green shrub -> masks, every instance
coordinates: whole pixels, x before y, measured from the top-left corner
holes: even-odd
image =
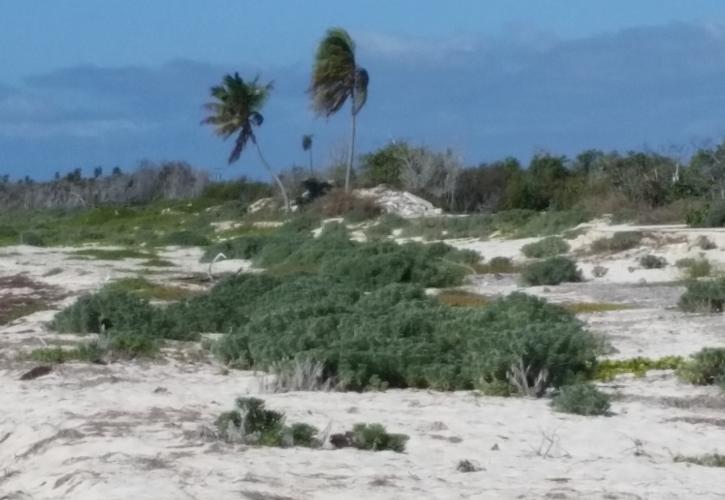
[[[389,213],[380,217],[376,223],[367,228],[365,232],[368,238],[373,239],[386,237],[391,235],[394,230],[403,228],[410,224],[408,220],[398,215]]]
[[[706,207],[690,212],[687,217],[687,223],[692,227],[721,227],[725,226],[725,202],[719,201],[705,206]]]
[[[644,235],[640,232],[636,231],[626,231],[622,232],[617,232],[609,238],[600,238],[591,243],[591,250],[596,253],[609,252],[616,253],[635,248],[639,246]]]
[[[562,387],[552,399],[551,404],[556,411],[587,416],[591,416],[608,415],[610,408],[610,397],[591,384],[576,384]]]
[[[582,281],[581,273],[578,269],[574,261],[566,257],[559,256],[550,258],[542,261],[531,263],[524,268],[521,275],[524,283],[530,286],[547,285],[557,285],[563,282],[577,282]]]
[[[725,348],[705,348],[693,355],[691,359],[683,363],[678,370],[678,374],[683,380],[696,385],[721,385],[725,384]]]
[[[639,262],[642,267],[646,269],[659,269],[663,268],[668,264],[665,258],[649,254],[640,258]]]
[[[674,457],[673,461],[680,463],[689,463],[701,466],[710,467],[725,467],[725,455],[714,453],[716,454],[708,454],[697,456],[688,456],[678,455]]]
[[[523,246],[521,250],[524,255],[529,258],[542,258],[551,257],[568,252],[569,250],[569,245],[561,237],[551,236],[530,244]]]
[[[510,258],[498,256],[493,258],[485,263],[479,263],[474,266],[478,274],[505,274],[518,272],[518,269]]]
[[[682,311],[689,312],[705,312],[722,313],[725,302],[725,278],[703,281],[693,281],[688,283],[686,291],[679,299],[678,306]]]
[[[47,246],[45,240],[38,232],[31,231],[27,231],[20,234],[20,243],[25,245],[41,247]]]
[[[711,264],[706,258],[682,258],[675,263],[677,267],[685,270],[686,277],[690,279],[696,279],[709,276],[712,268]]]
[[[166,246],[180,246],[184,247],[203,246],[207,246],[211,244],[208,238],[202,234],[193,231],[185,230],[171,232],[161,239],[161,245]]]
[[[215,424],[220,435],[229,441],[239,441],[250,444],[265,446],[282,446],[284,430],[284,414],[266,409],[264,400],[256,398],[238,398],[235,402],[237,409],[224,413],[217,418]]]
[[[717,245],[705,235],[700,235],[696,241],[696,245],[703,250],[707,251],[708,250],[716,249]]]
[[[98,342],[92,342],[87,344],[83,344],[75,348],[65,349],[59,347],[35,349],[30,353],[29,358],[34,361],[45,363],[59,364],[72,361],[97,362],[103,358],[104,351],[100,346]]]
[[[364,450],[381,451],[386,450],[390,450],[401,453],[405,450],[406,443],[410,438],[404,434],[392,434],[387,432],[384,426],[380,424],[372,424],[358,423],[353,426],[352,435],[352,443],[353,447]]]

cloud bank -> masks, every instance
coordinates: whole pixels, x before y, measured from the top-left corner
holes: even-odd
[[[360,117],[360,146],[366,150],[400,138],[437,147],[455,147],[471,164],[513,154],[525,158],[540,148],[569,155],[585,148],[620,149],[688,142],[697,138],[720,138],[725,132],[725,26],[673,24],[664,26],[642,27],[565,42],[532,30],[513,30],[508,39],[466,37],[444,40],[428,40],[377,33],[356,33],[360,61],[371,73],[370,98]],[[209,87],[231,70],[275,80],[276,88],[265,114],[267,119],[259,135],[271,161],[280,168],[305,161],[299,146],[301,134],[315,133],[317,158],[324,161],[328,151],[347,138],[347,115],[326,121],[312,116],[306,93],[311,53],[302,64],[286,67],[252,67],[241,62],[220,66],[180,59],[158,67],[119,67],[77,66],[27,77],[21,86],[0,85],[0,173],[44,177],[76,167],[134,165],[138,159],[181,159],[231,175],[242,173],[262,175],[253,155],[245,156],[229,170],[224,164],[229,148],[199,124]]]

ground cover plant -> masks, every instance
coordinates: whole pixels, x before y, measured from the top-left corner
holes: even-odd
[[[221,414],[215,421],[217,433],[223,440],[259,446],[321,448],[324,438],[316,427],[305,423],[293,423],[288,425],[284,413],[267,409],[264,400],[250,397],[236,399],[235,409]],[[354,425],[352,430],[338,434],[334,434],[329,437],[330,443],[336,448],[352,447],[363,450],[376,451],[390,450],[401,453],[405,450],[405,444],[409,439],[407,435],[388,433],[382,424],[372,424],[360,423]]]
[[[708,454],[696,456],[689,456],[679,455],[675,456],[673,460],[680,463],[686,463],[708,467],[725,467],[725,455],[716,453],[712,454]]]
[[[606,237],[600,238],[592,242],[591,247],[592,252],[599,253],[613,253],[625,251],[639,246],[644,235],[640,232],[636,231],[624,231],[615,233],[610,237]]]
[[[498,256],[490,259],[489,261],[475,264],[474,268],[478,274],[507,274],[516,273],[520,270],[510,258]]]
[[[697,385],[719,385],[725,387],[725,348],[704,348],[679,366],[677,373],[680,378],[690,383]]]
[[[725,278],[719,278],[702,281],[692,281],[687,284],[687,288],[684,294],[679,299],[678,306],[682,311],[689,312],[703,312],[722,313],[725,302]]]
[[[677,267],[684,270],[685,276],[690,279],[696,279],[710,275],[712,268],[711,262],[702,257],[700,258],[687,258],[679,259],[676,263]]]
[[[638,377],[645,376],[649,370],[676,370],[684,363],[684,359],[678,356],[667,356],[659,359],[652,359],[640,357],[622,360],[599,360],[597,367],[595,378],[599,380],[608,381],[613,379],[618,375],[630,373]]]
[[[521,250],[524,255],[529,258],[544,258],[551,257],[568,252],[570,247],[561,237],[551,236],[530,244],[525,245]]]
[[[284,226],[274,234],[244,236],[214,245],[207,250],[203,259],[209,261],[221,252],[228,258],[239,258],[250,259],[257,265],[277,274],[284,274],[292,272],[317,272],[324,276],[345,276],[347,280],[367,289],[391,283],[414,283],[430,287],[440,287],[460,284],[465,276],[475,270],[472,266],[476,264],[479,258],[475,252],[458,250],[441,243],[425,245],[420,243],[408,243],[400,245],[390,241],[375,241],[360,243],[351,241],[345,227],[337,223],[327,223],[317,238],[310,233],[310,226],[314,227],[315,219],[309,222],[301,219]]]
[[[649,254],[640,258],[639,262],[642,267],[646,269],[660,269],[666,267],[667,263],[665,258]]]
[[[563,386],[559,390],[553,397],[550,405],[557,411],[587,416],[608,415],[611,404],[610,402],[611,398],[591,384],[579,384]]]
[[[557,285],[564,282],[577,282],[582,281],[582,276],[580,270],[576,267],[576,262],[566,257],[558,256],[529,264],[522,271],[521,276],[523,283],[529,286],[552,285]]]

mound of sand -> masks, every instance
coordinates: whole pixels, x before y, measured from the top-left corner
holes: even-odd
[[[378,205],[387,213],[392,213],[407,218],[431,216],[438,216],[442,215],[442,210],[436,207],[431,203],[419,197],[408,192],[390,189],[383,184],[374,188],[366,189],[358,189],[354,191],[354,194],[362,198],[373,198]]]

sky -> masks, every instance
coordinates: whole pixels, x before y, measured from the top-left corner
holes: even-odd
[[[366,152],[398,139],[438,149],[453,148],[471,165],[512,155],[524,159],[541,150],[572,156],[584,149],[665,149],[674,144],[692,146],[708,140],[719,141],[725,134],[725,3],[721,0],[486,0],[459,0],[447,3],[425,0],[358,0],[354,2],[285,0],[121,0],[3,0],[0,4],[0,126],[0,174],[41,179],[79,167],[90,173],[94,166],[132,168],[141,160],[184,160],[227,177],[245,175],[262,178],[264,173],[251,150],[232,166],[225,164],[230,146],[199,125],[209,88],[228,71],[275,81],[275,89],[264,112],[266,120],[257,135],[269,161],[279,170],[307,161],[300,147],[301,134],[314,133],[314,160],[321,166],[343,156],[349,128],[347,112],[328,120],[314,117],[306,90],[316,44],[329,26],[344,26],[357,42],[357,62],[370,72],[369,101],[359,116],[359,151]]]

